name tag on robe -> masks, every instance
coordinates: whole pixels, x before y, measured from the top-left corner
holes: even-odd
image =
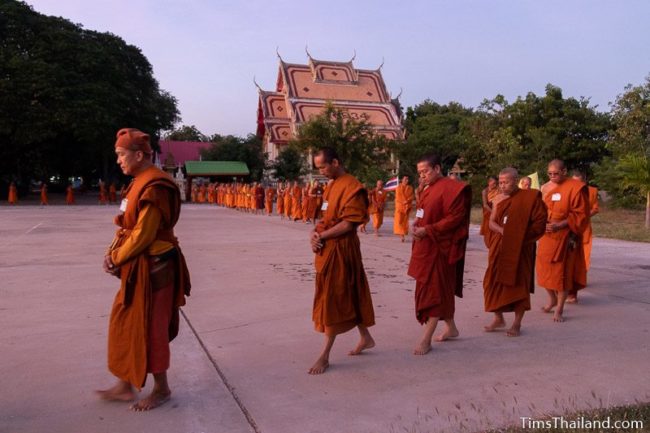
[[[506,216],[504,216],[503,220],[503,224],[504,226],[507,222],[508,218],[507,214]]]
[[[561,199],[561,194],[559,193],[556,193],[552,194],[551,200],[554,202],[560,201]]]
[[[423,218],[424,214],[424,210],[421,208],[419,209],[417,209],[416,214],[416,218]]]
[[[328,207],[328,202],[324,201],[322,204],[321,209],[322,211],[326,211]]]
[[[123,213],[126,211],[128,203],[128,198],[127,200],[126,198],[122,200],[119,210]]]

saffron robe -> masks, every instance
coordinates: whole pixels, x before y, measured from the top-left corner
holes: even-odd
[[[178,308],[185,304],[185,297],[190,295],[190,280],[185,260],[173,231],[180,214],[180,191],[170,176],[157,168],[151,167],[133,179],[126,192],[126,211],[115,218],[115,222],[119,227],[110,250],[112,261],[120,269],[121,285],[115,298],[110,316],[108,342],[108,368],[116,377],[131,384],[139,389],[144,385],[149,364],[150,350],[150,328],[155,310],[150,267],[152,248],[162,244],[158,249],[164,251],[165,243],[176,249],[173,265],[172,311],[168,312],[169,320],[166,324],[169,342],[178,334],[179,316]],[[149,245],[139,243],[141,227],[137,226],[142,213],[154,207],[160,221],[155,232],[154,241]],[[154,318],[152,322],[159,323],[159,318]]]
[[[41,186],[40,195],[41,205],[47,205],[49,204],[47,192],[47,187],[45,184]]]
[[[355,228],[339,237],[325,240],[323,248],[315,255],[316,285],[312,317],[317,331],[333,336],[347,331],[358,325],[369,327],[375,323],[373,306],[368,282],[363,266],[359,240]],[[367,207],[368,209],[367,194],[360,182],[351,175],[346,173],[333,181],[323,196],[328,208],[323,212],[323,218],[314,229],[320,233],[336,225],[342,221],[348,221],[356,225],[366,223],[368,219]]]
[[[412,202],[414,198],[414,189],[409,185],[399,184],[395,192],[395,202],[394,225],[394,234],[399,235],[407,235],[409,230],[409,214],[412,208]]]
[[[466,244],[469,234],[469,222],[471,202],[471,188],[466,184],[446,177],[442,177],[421,191],[417,205],[418,212],[422,209],[421,217],[416,217],[414,226],[426,228],[426,236],[420,240],[413,240],[411,257],[407,274],[416,280],[415,303],[416,318],[422,324],[426,323],[429,317],[436,317],[442,319],[453,319],[455,311],[454,295],[462,297],[462,287]]]
[[[482,207],[482,220],[480,228],[480,235],[484,237],[484,242],[487,248],[489,248],[489,244],[490,242],[489,237],[492,233],[489,228],[490,211],[489,211]],[[486,196],[487,203],[491,209],[492,207],[492,203],[494,199],[499,193],[499,189],[497,188],[490,190],[486,187]]]
[[[109,202],[112,203],[116,203],[117,201],[117,195],[116,186],[113,184],[112,183],[109,187]]]
[[[274,188],[270,187],[268,187],[265,191],[265,208],[267,215],[271,215],[273,211],[273,203],[275,196],[276,192]]]
[[[309,213],[309,202],[310,198],[309,194],[310,188],[308,185],[301,189],[302,195],[301,214],[303,222],[306,222],[309,218],[310,220]]]
[[[569,226],[552,233],[545,233],[539,242],[536,263],[537,281],[539,285],[547,289],[557,291],[565,291],[578,290],[584,288],[586,284],[586,273],[585,258],[583,250],[582,236],[589,222],[589,203],[587,187],[584,183],[567,177],[561,184],[550,183],[543,196],[544,201],[547,207],[547,222],[556,222],[567,219]]]
[[[278,187],[277,191],[276,200],[276,211],[278,215],[283,215],[284,213],[284,199],[285,189]]]
[[[292,200],[291,217],[294,221],[302,219],[302,205],[301,200],[302,192],[302,188],[298,186],[291,188]]]
[[[265,205],[264,203],[265,201],[265,192],[263,187],[258,185],[258,186],[254,188],[253,193],[255,206],[254,209],[259,210],[264,209]]]
[[[67,205],[71,205],[75,203],[73,188],[70,184],[66,189],[66,203]]]
[[[286,217],[289,218],[291,217],[292,208],[293,204],[292,192],[292,188],[293,187],[289,186],[285,188],[284,195],[284,212]]]
[[[530,310],[530,293],[534,292],[535,243],[545,232],[547,213],[546,207],[538,190],[517,190],[509,197],[498,203],[494,210],[494,222],[504,229],[503,235],[493,230],[489,237],[489,247],[488,265],[483,282],[485,312],[503,312],[519,310]]]
[[[372,218],[373,226],[374,229],[377,230],[382,226],[383,222],[385,203],[387,197],[387,193],[381,189],[376,188],[370,191],[370,206],[369,211]]]
[[[598,193],[598,189],[592,186],[588,186],[589,208],[590,220],[583,234],[583,248],[585,259],[585,265],[587,272],[590,267],[590,259],[593,241],[593,234],[591,221],[591,217],[599,212]]]
[[[18,204],[17,203],[18,199],[17,189],[15,185],[10,185],[8,195],[8,203],[12,205]]]

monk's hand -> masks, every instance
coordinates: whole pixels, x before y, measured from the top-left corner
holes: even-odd
[[[104,257],[103,268],[105,272],[115,276],[119,276],[119,268],[114,265],[109,254]]]
[[[314,253],[318,253],[321,249],[323,246],[323,241],[319,233],[313,230],[310,241],[311,242],[312,250]]]
[[[548,222],[546,226],[546,232],[549,233],[554,233],[562,229],[564,227],[563,226],[562,222]]]
[[[427,233],[425,228],[421,227],[414,227],[413,230],[413,236],[418,240],[420,240],[426,237]]]

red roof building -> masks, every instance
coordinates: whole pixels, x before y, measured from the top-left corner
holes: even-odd
[[[161,166],[167,169],[174,169],[179,166],[184,166],[186,161],[197,161],[201,160],[200,154],[200,150],[210,147],[213,143],[207,142],[179,141],[173,141],[159,140],[160,151],[157,156]]]
[[[297,133],[300,124],[321,113],[327,102],[331,102],[336,108],[343,109],[349,114],[350,118],[358,120],[364,119],[375,127],[377,132],[393,140],[404,140],[403,118],[398,100],[392,99],[388,91],[381,72],[381,67],[375,70],[367,70],[355,69],[352,60],[348,62],[337,62],[316,60],[309,56],[308,65],[286,63],[280,58],[278,76],[275,91],[265,91],[260,88],[259,93],[257,120],[257,135],[263,140],[264,151],[268,153],[270,160],[274,160],[280,151]]]

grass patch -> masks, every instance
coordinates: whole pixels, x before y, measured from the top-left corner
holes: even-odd
[[[650,230],[644,228],[645,214],[645,210],[618,209],[601,206],[599,213],[592,218],[592,225],[594,236],[599,237],[641,242],[650,242]],[[471,224],[480,224],[482,219],[482,212],[480,207],[473,207],[471,213]]]
[[[491,430],[485,433],[522,433],[526,432],[545,433],[573,433],[577,432],[610,433],[612,432],[621,433],[631,432],[629,433],[650,432],[650,403],[641,403],[635,405],[587,410],[563,415],[563,420],[569,423],[563,427],[558,419],[556,428],[551,424],[551,427],[534,428],[518,426],[501,429]],[[587,426],[587,422],[599,421],[604,423],[607,419],[610,423],[609,428],[579,428],[580,425]],[[554,423],[553,417],[546,417],[535,421],[545,421],[548,423]],[[643,427],[630,427],[632,421],[642,423]],[[628,424],[619,424],[623,427],[616,428],[615,422],[624,422]],[[602,427],[608,427],[606,424],[601,424]],[[578,423],[571,426],[572,421]]]

